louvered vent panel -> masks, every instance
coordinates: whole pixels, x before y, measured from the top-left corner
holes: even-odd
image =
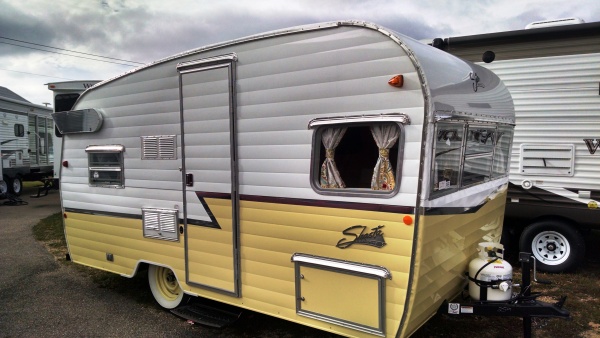
[[[175,136],[161,136],[158,140],[158,155],[160,159],[176,159],[176,153],[175,151],[176,147]]]
[[[567,176],[573,176],[574,172],[574,145],[570,144],[566,145],[546,145],[522,144],[520,155],[520,172],[525,175]]]
[[[176,144],[175,135],[170,135],[166,136],[141,136],[142,144],[142,158],[147,160],[151,159],[160,160],[176,159]]]
[[[174,209],[165,209],[147,208],[142,210],[143,225],[144,237],[163,239],[173,241],[178,241],[178,232],[177,230],[179,221],[178,220],[178,211]]]

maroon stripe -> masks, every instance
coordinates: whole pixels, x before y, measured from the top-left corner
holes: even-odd
[[[196,191],[196,195],[200,198],[205,198],[224,199],[231,200],[231,194],[229,193],[206,192],[202,191]]]
[[[405,206],[385,205],[361,203],[321,200],[298,199],[290,198],[249,195],[241,195],[239,200],[248,201],[280,204],[321,207],[357,210],[371,211],[404,214],[414,214],[414,207]]]

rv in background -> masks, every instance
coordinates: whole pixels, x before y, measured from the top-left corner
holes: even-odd
[[[41,105],[33,104],[5,87],[0,87],[0,152],[1,156],[0,171],[0,196],[11,194],[17,196],[21,194],[24,180],[37,180],[52,175],[54,158],[52,133],[54,125],[50,114],[52,110]]]
[[[55,82],[47,84],[49,90],[53,91],[53,102],[54,112],[58,112],[67,111],[71,109],[81,94],[82,93],[100,81],[96,80],[91,80],[89,81],[75,81]],[[59,183],[62,149],[62,135],[56,127],[53,134],[54,154],[55,159],[53,172],[54,174],[54,186],[58,188]]]
[[[52,113],[58,127],[63,134],[63,163],[60,182],[65,231],[70,258],[77,263],[131,277],[146,267],[152,293],[160,305],[188,318],[213,325],[229,319],[223,314],[204,316],[209,307],[184,308],[186,296],[199,296],[348,336],[407,337],[436,313],[443,301],[452,299],[463,290],[468,262],[477,256],[478,242],[499,242],[504,214],[514,117],[511,95],[493,72],[374,24],[364,22],[342,21],[280,30],[192,50],[153,63],[97,85],[83,93],[71,111]]]
[[[510,170],[510,183],[507,204],[505,229],[511,230],[514,239],[520,234],[519,243],[521,251],[531,251],[539,262],[538,267],[548,272],[559,272],[574,268],[583,258],[585,251],[584,236],[589,229],[600,229],[600,91],[600,22],[584,23],[580,18],[531,23],[528,29],[434,40],[433,45],[461,58],[474,62],[482,62],[482,56],[489,62],[495,57],[494,62],[480,64],[494,71],[505,83],[512,95],[515,105],[516,123]]]

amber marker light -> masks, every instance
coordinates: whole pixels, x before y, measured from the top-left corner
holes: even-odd
[[[413,223],[413,218],[410,216],[406,215],[405,217],[404,215],[403,221],[405,225],[412,225]]]
[[[390,85],[399,88],[403,86],[404,78],[403,80],[403,75],[397,75],[393,77],[388,81],[389,86]]]

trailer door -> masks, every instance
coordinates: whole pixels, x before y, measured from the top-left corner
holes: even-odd
[[[238,205],[235,124],[235,55],[229,54],[221,57],[205,59],[183,63],[178,66],[180,77],[180,100],[182,136],[184,203],[184,226],[186,275],[187,283],[216,291],[239,296],[239,254]]]

